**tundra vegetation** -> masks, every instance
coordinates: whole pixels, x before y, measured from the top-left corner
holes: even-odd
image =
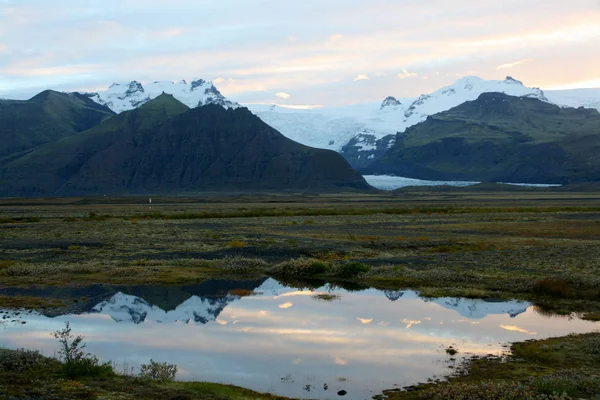
[[[390,194],[219,196],[189,199],[153,197],[152,208],[141,198],[105,198],[0,200],[0,308],[69,308],[77,299],[17,297],[4,295],[2,289],[35,285],[65,286],[95,283],[164,285],[197,283],[212,278],[251,278],[267,276],[306,287],[317,287],[325,281],[350,288],[414,289],[427,297],[450,296],[503,299],[513,298],[531,301],[544,313],[575,314],[590,320],[600,319],[600,205],[597,192],[570,192],[538,190],[512,192],[409,190]],[[480,389],[492,394],[485,398],[518,398],[519,392],[537,398],[591,398],[598,382],[598,333],[588,335],[514,344],[509,359],[472,359],[447,383],[422,385],[409,391],[387,393],[392,398],[481,398]],[[157,393],[178,393],[188,383],[155,382]],[[241,396],[236,388],[205,385],[214,388],[212,398]],[[13,388],[16,373],[4,372],[0,385]],[[116,376],[107,385],[129,386],[128,377]],[[317,300],[331,301],[337,299],[316,295]]]

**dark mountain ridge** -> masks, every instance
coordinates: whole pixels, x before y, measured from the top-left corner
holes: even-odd
[[[21,101],[13,100],[0,100],[0,161],[9,157],[13,158],[38,146],[64,138],[89,129],[114,114],[110,109],[94,102],[87,97],[75,94],[68,94],[47,90],[28,100]]]
[[[169,95],[163,94],[139,108],[113,116],[88,130],[44,145],[0,167],[0,196],[60,196],[200,193],[206,191],[251,191],[308,190],[315,191],[348,190],[366,190],[370,188],[359,174],[351,168],[340,155],[332,151],[310,148],[286,138],[244,108],[227,110],[215,104],[190,109]]]

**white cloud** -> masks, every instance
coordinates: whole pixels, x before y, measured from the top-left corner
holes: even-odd
[[[532,59],[528,58],[529,59],[524,59],[511,63],[502,64],[497,66],[496,68],[497,70],[506,69],[510,69],[516,66],[532,61]]]
[[[291,95],[287,93],[283,92],[279,92],[275,94],[276,96],[277,97],[282,99],[286,99],[290,98]]]
[[[407,70],[403,68],[402,71],[402,73],[398,74],[397,73],[397,77],[401,79],[404,79],[416,77],[419,75],[416,73],[408,72]]]
[[[370,78],[369,76],[364,74],[361,74],[357,76],[354,79],[354,81],[369,80],[370,80]]]
[[[539,1],[484,2],[472,0],[413,2],[406,1],[288,0],[267,8],[260,6],[262,0],[222,0],[218,2],[173,0],[166,9],[163,0],[105,0],[101,2],[30,0],[0,0],[0,97],[27,92],[32,95],[44,89],[75,90],[79,87],[107,87],[114,81],[178,80],[183,77],[214,78],[223,94],[238,102],[267,102],[273,100],[273,94],[285,87],[298,104],[318,104],[335,105],[380,100],[391,93],[404,97],[412,97],[452,83],[460,72],[474,70],[484,79],[502,79],[500,73],[518,67],[518,78],[528,86],[551,87],[597,81],[600,68],[600,54],[597,49],[600,38],[600,8],[589,5],[597,0],[571,0],[567,9],[562,0],[544,0],[544,13],[539,12]],[[370,77],[368,84],[354,84],[353,79],[362,75]],[[518,62],[530,58],[544,66],[540,68]]]
[[[347,365],[348,363],[347,361],[341,358],[337,357],[335,357],[334,360],[335,364],[343,366],[343,365]]]

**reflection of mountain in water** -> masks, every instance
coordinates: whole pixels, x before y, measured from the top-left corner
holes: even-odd
[[[93,308],[92,312],[110,315],[117,322],[132,322],[139,324],[147,320],[163,323],[168,322],[192,322],[204,324],[210,321],[214,321],[225,307],[233,301],[240,298],[231,294],[216,298],[205,298],[197,296],[193,296],[183,302],[173,310],[166,311],[159,307],[151,304],[141,298],[121,293],[117,293],[108,300],[100,303]]]
[[[396,301],[404,295],[405,291],[400,291],[402,290],[397,291],[389,290],[385,290],[384,293],[387,298],[391,301],[393,302]]]
[[[530,303],[516,300],[510,301],[499,301],[459,298],[450,298],[446,297],[444,298],[428,299],[427,301],[438,304],[447,309],[452,309],[456,311],[462,316],[471,319],[481,319],[490,314],[509,314],[511,319],[524,312],[532,305]]]
[[[481,319],[490,314],[507,314],[512,318],[526,311],[531,305],[530,303],[516,300],[511,301],[489,300],[445,297],[441,298],[421,298],[417,292],[406,290],[402,290],[394,291],[385,289],[384,294],[390,301],[394,302],[402,298],[419,298],[426,302],[435,303],[447,309],[454,310],[464,317],[472,319]]]
[[[156,286],[152,285],[136,286],[92,285],[88,287],[80,287],[6,288],[0,290],[0,295],[42,297],[52,299],[80,299],[77,303],[73,303],[71,307],[45,311],[44,315],[51,317],[68,314],[102,313],[112,316],[116,322],[128,321],[138,323],[148,320],[167,322],[175,321],[205,323],[216,319],[226,305],[238,298],[228,293],[235,289],[253,291],[264,282],[265,278],[249,281],[209,280],[196,285],[176,286]]]

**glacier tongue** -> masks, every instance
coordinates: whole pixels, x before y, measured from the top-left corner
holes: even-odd
[[[223,96],[212,83],[201,79],[197,79],[188,84],[185,80],[175,82],[157,81],[145,84],[135,81],[128,83],[114,83],[107,90],[94,93],[83,93],[94,101],[108,107],[115,112],[118,113],[136,108],[155,98],[164,93],[173,95],[176,99],[192,108],[208,104],[216,104],[226,108],[237,108],[241,106],[238,103],[232,102]]]
[[[520,81],[511,77],[501,80],[485,80],[478,77],[470,76],[461,78],[451,85],[442,88],[432,93],[422,95],[415,99],[397,99],[389,95],[382,103],[367,103],[335,108],[324,108],[309,110],[290,109],[276,106],[256,105],[249,105],[248,108],[266,122],[291,139],[309,146],[330,149],[345,153],[349,151],[357,153],[364,159],[371,159],[378,155],[377,150],[386,147],[373,142],[394,134],[404,132],[407,128],[426,120],[428,116],[450,109],[468,101],[476,100],[482,93],[493,92],[501,92],[512,96],[537,98],[542,101],[549,102],[541,89],[525,87]]]

